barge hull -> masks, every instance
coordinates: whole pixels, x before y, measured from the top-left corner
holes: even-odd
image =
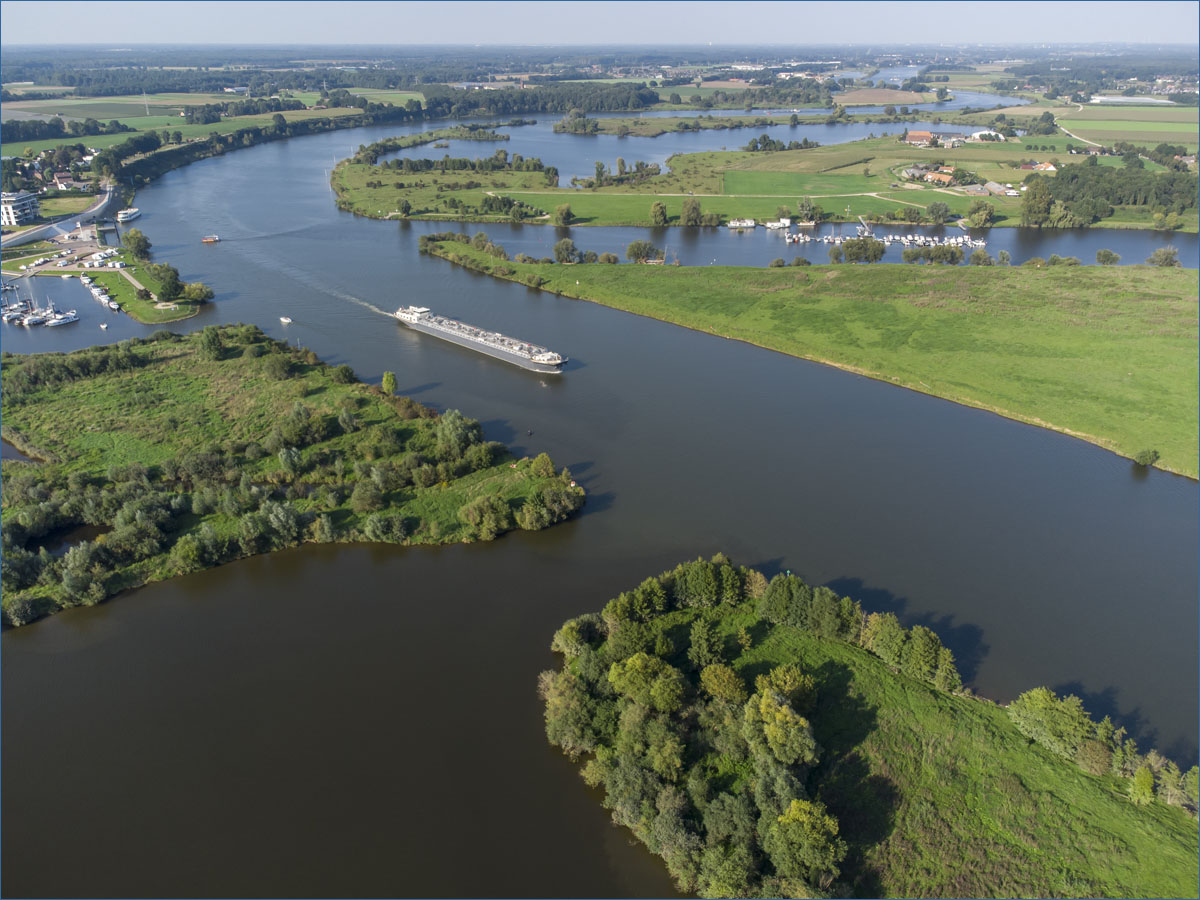
[[[500,349],[496,348],[436,329],[425,327],[419,322],[414,323],[400,320],[403,325],[420,332],[518,366],[526,370],[550,374],[561,374],[562,368],[561,364],[556,366],[535,362],[515,354],[507,353]]]

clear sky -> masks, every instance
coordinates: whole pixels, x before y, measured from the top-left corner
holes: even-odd
[[[1114,42],[1195,43],[1200,27],[1199,2],[1102,2],[903,2],[626,2],[622,0],[567,2],[361,2],[357,0],[269,2],[106,0],[85,3],[68,0],[3,0],[0,4],[0,40],[5,44],[139,43],[370,44],[704,44],[935,43],[939,42],[1008,43]]]

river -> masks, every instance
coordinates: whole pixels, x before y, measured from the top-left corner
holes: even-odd
[[[335,210],[325,174],[330,158],[395,129],[366,129],[259,146],[173,172],[138,193],[141,223],[160,257],[215,287],[217,301],[177,331],[219,322],[250,321],[375,381],[394,370],[402,394],[483,419],[487,436],[529,453],[547,450],[588,488],[589,501],[580,517],[546,532],[440,549],[340,546],[291,550],[161,584],[2,635],[5,888],[10,895],[398,895],[657,896],[671,892],[664,868],[615,828],[571,764],[547,747],[541,728],[535,675],[555,662],[547,647],[556,625],[680,560],[721,551],[772,573],[785,568],[940,632],[974,690],[1003,702],[1039,683],[1080,694],[1095,715],[1110,714],[1148,745],[1189,761],[1197,751],[1197,483],[1131,463],[1080,441],[780,354],[491,279],[416,253],[418,235],[447,226],[369,221]],[[562,377],[539,376],[404,329],[385,313],[412,301],[555,348],[572,358]],[[84,321],[61,329],[0,329],[6,351],[65,349],[152,332],[120,315],[101,333],[94,301],[79,298]],[[514,252],[525,234],[548,248],[554,228],[487,229]],[[573,229],[580,246],[614,250],[623,229]],[[77,282],[45,278],[35,291],[80,292]],[[700,235],[731,247],[767,236]],[[224,237],[217,246],[198,243],[212,230]]]

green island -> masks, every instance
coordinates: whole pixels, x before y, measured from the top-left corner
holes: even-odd
[[[643,226],[721,224],[737,218],[772,220],[785,216],[816,222],[857,221],[943,224],[958,216],[974,227],[1016,226],[1148,228],[1194,232],[1200,229],[1196,173],[1166,170],[1162,164],[1133,154],[1087,156],[1082,143],[1062,134],[967,142],[955,148],[914,146],[901,140],[904,124],[891,135],[835,145],[793,149],[786,131],[752,137],[743,149],[680,154],[668,159],[669,171],[619,158],[609,163],[598,162],[595,176],[582,182],[583,190],[558,185],[557,170],[547,166],[544,174],[491,158],[395,160],[379,163],[370,147],[335,166],[330,180],[343,208],[365,216],[485,222],[521,220],[577,226]],[[1016,197],[984,190],[986,184],[1013,185]],[[1033,164],[1055,165],[1054,172],[1022,169]],[[925,181],[931,171],[948,184]],[[1170,161],[1165,149],[1158,157]]]
[[[928,627],[904,628],[892,613],[865,615],[857,603],[786,573],[768,579],[719,555],[651,577],[594,612],[569,620],[554,636],[551,647],[563,656],[562,668],[539,676],[548,740],[573,758],[586,757],[581,773],[614,818],[664,861],[680,890],[704,897],[1194,897],[1198,876],[1197,810],[1200,769],[1182,770],[1153,749],[1143,753],[1109,719],[1093,722],[1078,699],[1035,687],[1004,708],[962,689],[952,654]]]
[[[1152,266],[1051,266],[831,265],[771,268],[577,264],[512,259],[485,239],[443,234],[422,237],[424,251],[490,275],[820,362],[1081,438],[1131,458],[1158,460],[1158,467],[1196,479],[1198,450],[1197,298],[1200,272]]]
[[[512,528],[538,530],[566,518],[584,503],[584,492],[546,456],[515,460],[502,444],[485,441],[479,423],[452,409],[439,413],[395,392],[395,377],[385,372],[382,388],[359,383],[348,366],[327,367],[313,352],[270,339],[252,325],[209,327],[185,338],[167,331],[65,354],[1,355],[3,438],[37,462],[6,460],[1,464],[0,538],[3,623],[18,626],[66,607],[95,604],[123,590],[303,542],[381,541],[409,545],[488,540]],[[85,525],[90,536],[57,557],[46,549]]]

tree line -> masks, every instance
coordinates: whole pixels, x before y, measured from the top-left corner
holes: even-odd
[[[122,133],[136,130],[114,119],[106,124],[89,117],[82,121],[73,119],[68,122],[57,116],[47,121],[10,119],[0,124],[0,138],[5,142],[20,142]]]

